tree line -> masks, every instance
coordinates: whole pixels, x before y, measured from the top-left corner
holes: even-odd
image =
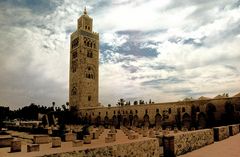
[[[122,98],[118,100],[116,104],[116,106],[120,107],[134,105],[150,104],[154,104],[154,102],[150,99],[148,102],[143,100],[142,99],[133,101],[133,103],[130,102],[132,101],[128,101]],[[108,103],[108,107],[111,107],[113,105],[109,104]]]
[[[55,102],[52,102],[52,106],[46,107],[48,106],[38,105],[34,103],[29,104],[31,105],[25,106],[16,110],[10,110],[9,107],[0,107],[1,119],[0,119],[1,121],[6,120],[11,120],[15,119],[24,120],[38,120],[38,114],[47,114],[51,112],[56,112],[67,111],[69,108],[69,103],[64,104],[60,107],[56,107]]]

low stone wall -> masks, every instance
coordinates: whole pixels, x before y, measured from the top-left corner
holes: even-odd
[[[232,136],[233,136],[239,133],[240,129],[239,131],[240,127],[239,129],[240,125],[239,124],[235,124],[233,125],[229,125],[229,135]]]
[[[70,152],[47,155],[44,155],[44,157],[70,157],[74,156],[93,157],[113,157],[117,156],[124,157],[124,156],[131,157],[146,157],[144,156],[159,157],[160,155],[159,144],[157,139],[145,139],[147,140],[142,140],[129,143],[119,144],[97,148],[88,149]]]
[[[229,127],[227,126],[223,126],[219,127],[215,127],[213,128],[214,130],[214,141],[220,141],[225,139],[229,137]]]
[[[186,132],[182,132],[173,134],[165,135],[163,136],[163,140],[164,156],[167,157],[173,157],[184,154],[191,151],[198,149],[202,147],[213,143],[214,141],[213,134],[213,130],[211,129],[206,129],[202,130],[199,130]]]

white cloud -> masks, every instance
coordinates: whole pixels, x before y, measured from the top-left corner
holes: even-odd
[[[43,104],[51,104],[51,101],[55,101],[61,105],[68,99],[69,40],[70,34],[76,29],[77,21],[85,4],[89,13],[94,20],[94,30],[100,33],[101,42],[113,48],[102,47],[101,51],[100,82],[100,99],[103,104],[114,103],[120,98],[153,100],[154,101],[169,101],[178,100],[186,96],[198,96],[205,94],[212,96],[225,92],[233,93],[239,91],[238,87],[240,71],[239,34],[240,8],[231,1],[222,0],[218,2],[205,1],[201,3],[197,1],[177,1],[173,0],[161,1],[155,0],[145,1],[141,0],[133,1],[126,0],[110,1],[105,0],[86,2],[66,0],[62,3],[58,2],[56,7],[49,11],[39,13],[26,6],[18,6],[2,3],[0,13],[0,41],[1,67],[0,71],[2,75],[0,83],[1,87],[0,93],[1,97],[0,104],[9,105],[15,109],[20,104],[25,105],[31,102]],[[119,48],[129,43],[140,49],[150,48],[157,51],[157,55],[140,55],[123,53]],[[119,31],[126,32],[120,35]],[[131,35],[127,32],[134,33],[139,33]]]
[[[126,44],[126,42],[129,37],[126,35],[119,35],[113,32],[106,32],[108,33],[104,33],[101,38],[101,41],[106,43],[111,46],[115,47],[122,46],[125,42]]]

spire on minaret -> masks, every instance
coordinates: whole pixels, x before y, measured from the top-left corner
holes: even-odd
[[[87,14],[86,5],[84,9],[84,14],[86,15]]]

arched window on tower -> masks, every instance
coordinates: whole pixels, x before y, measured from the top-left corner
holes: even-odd
[[[92,58],[93,58],[93,54],[91,50],[90,50],[88,51],[87,52],[87,57]]]
[[[73,87],[71,91],[71,95],[76,95],[77,93],[77,88],[75,87]]]
[[[86,78],[91,79],[95,79],[94,71],[92,67],[90,67],[90,66],[86,68],[85,73]]]
[[[76,48],[77,47],[79,42],[79,38],[74,39],[72,42],[72,46],[71,44],[72,48]]]
[[[74,58],[72,59],[77,58],[77,51],[73,51],[72,54],[72,58]]]
[[[73,73],[76,72],[77,68],[77,60],[73,60],[72,62],[71,69]]]
[[[171,108],[169,108],[168,111],[169,114],[171,114]]]
[[[86,47],[87,39],[87,38],[85,36],[83,40],[84,40],[84,44]]]
[[[88,101],[91,101],[91,96],[88,96]]]

